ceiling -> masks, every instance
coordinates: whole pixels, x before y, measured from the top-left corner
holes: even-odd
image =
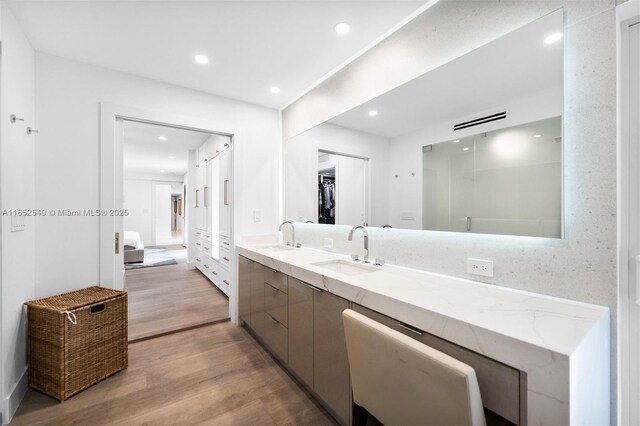
[[[545,44],[544,40],[550,34],[563,32],[563,11],[558,11],[537,20],[386,93],[336,117],[328,122],[388,138],[393,138],[423,129],[431,123],[452,122],[477,117],[478,113],[499,112],[491,109],[500,108],[547,93],[562,93],[563,83],[563,43]],[[367,113],[375,109],[378,114],[372,117]]]
[[[124,165],[124,171],[126,175],[156,175],[163,174],[169,177],[183,176],[188,171],[188,156],[189,150],[193,150],[200,146],[211,135],[207,133],[186,130],[163,126],[129,121],[125,121],[123,125],[124,131],[124,143],[123,147]],[[167,138],[163,141],[159,139],[161,137]]]
[[[312,85],[393,27],[425,3],[421,1],[390,0],[384,1],[215,1],[54,1],[25,1],[11,0],[8,4],[36,50],[71,59],[227,97],[274,108],[284,107]],[[333,27],[342,21],[351,24],[351,32],[345,36],[336,35]],[[197,65],[193,59],[198,53],[209,57],[209,65]],[[270,86],[278,86],[282,91],[277,94],[270,93]]]

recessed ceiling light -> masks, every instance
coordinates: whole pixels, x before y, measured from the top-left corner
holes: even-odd
[[[158,139],[162,141],[166,141],[168,139],[164,136],[159,136]]]
[[[166,170],[162,169],[160,171],[159,169],[160,173],[164,173],[165,171]]]
[[[170,157],[169,155],[169,159],[173,159],[171,160],[175,159],[175,156],[171,155]]]
[[[334,28],[336,33],[339,35],[345,35],[349,33],[351,28],[350,29],[350,25],[346,23],[338,23]]]
[[[551,34],[544,39],[544,43],[547,44],[553,44],[557,42],[562,39],[563,35],[560,33],[555,33]]]
[[[459,138],[458,140],[454,140],[453,143],[459,143],[460,142]]]
[[[368,113],[369,116],[373,117],[378,115],[378,111],[376,110],[370,110]]]
[[[470,148],[469,147],[465,147],[464,149],[463,147],[463,151],[469,151]]]
[[[273,87],[270,87],[269,91],[274,94],[276,94],[280,93],[280,88],[275,86],[271,86]]]
[[[199,54],[194,57],[195,61],[199,64],[204,65],[208,64],[209,60],[208,59],[205,55]]]
[[[543,135],[537,134],[532,137],[534,138],[539,138]]]

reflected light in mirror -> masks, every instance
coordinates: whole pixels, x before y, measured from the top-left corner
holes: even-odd
[[[496,157],[505,160],[511,160],[521,158],[530,152],[531,145],[526,141],[529,140],[528,135],[520,130],[516,130],[512,131],[502,132],[497,134],[491,144],[491,150]]]
[[[562,34],[560,33],[553,33],[545,38],[544,43],[547,44],[553,44],[561,40],[562,38]]]
[[[454,140],[453,143],[458,143],[461,141],[458,139],[456,140]]]
[[[374,117],[378,115],[378,111],[376,110],[370,110],[368,113],[368,114],[370,117]]]

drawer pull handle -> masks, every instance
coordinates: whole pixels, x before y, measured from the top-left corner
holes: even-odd
[[[224,240],[223,244],[228,246],[231,244],[229,243],[225,241]]]
[[[224,283],[228,285],[230,285],[228,281],[227,280],[223,280]]]
[[[300,282],[301,284],[313,290],[318,292],[322,292],[323,290],[309,284],[305,283],[301,281]]]
[[[222,258],[226,261],[230,261],[230,259],[226,257],[224,257]]]
[[[90,313],[92,314],[101,312],[105,310],[105,304],[103,303],[99,304],[90,306]]]
[[[198,246],[202,245],[200,243],[196,243],[197,247]]]
[[[219,274],[215,271],[212,271],[213,275],[217,276]]]
[[[209,265],[206,265],[205,263],[204,267],[208,269],[209,269]]]
[[[209,247],[204,246],[205,251],[206,250],[209,250]]]
[[[273,323],[274,322],[275,324],[279,324],[279,321],[275,318],[272,316],[270,316],[270,317]]]
[[[422,336],[424,333],[420,330],[408,325],[401,322],[399,325],[402,328],[415,334]]]
[[[196,257],[196,261],[199,262],[202,260],[198,258],[197,259]]]

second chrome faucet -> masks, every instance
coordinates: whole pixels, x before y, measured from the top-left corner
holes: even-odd
[[[365,263],[369,263],[369,259],[368,238],[368,232],[364,226],[358,225],[360,226],[354,226],[350,231],[348,236],[348,240],[351,241],[353,240],[353,236],[356,230],[360,229],[363,231],[364,237],[364,248],[365,252],[364,261]]]

